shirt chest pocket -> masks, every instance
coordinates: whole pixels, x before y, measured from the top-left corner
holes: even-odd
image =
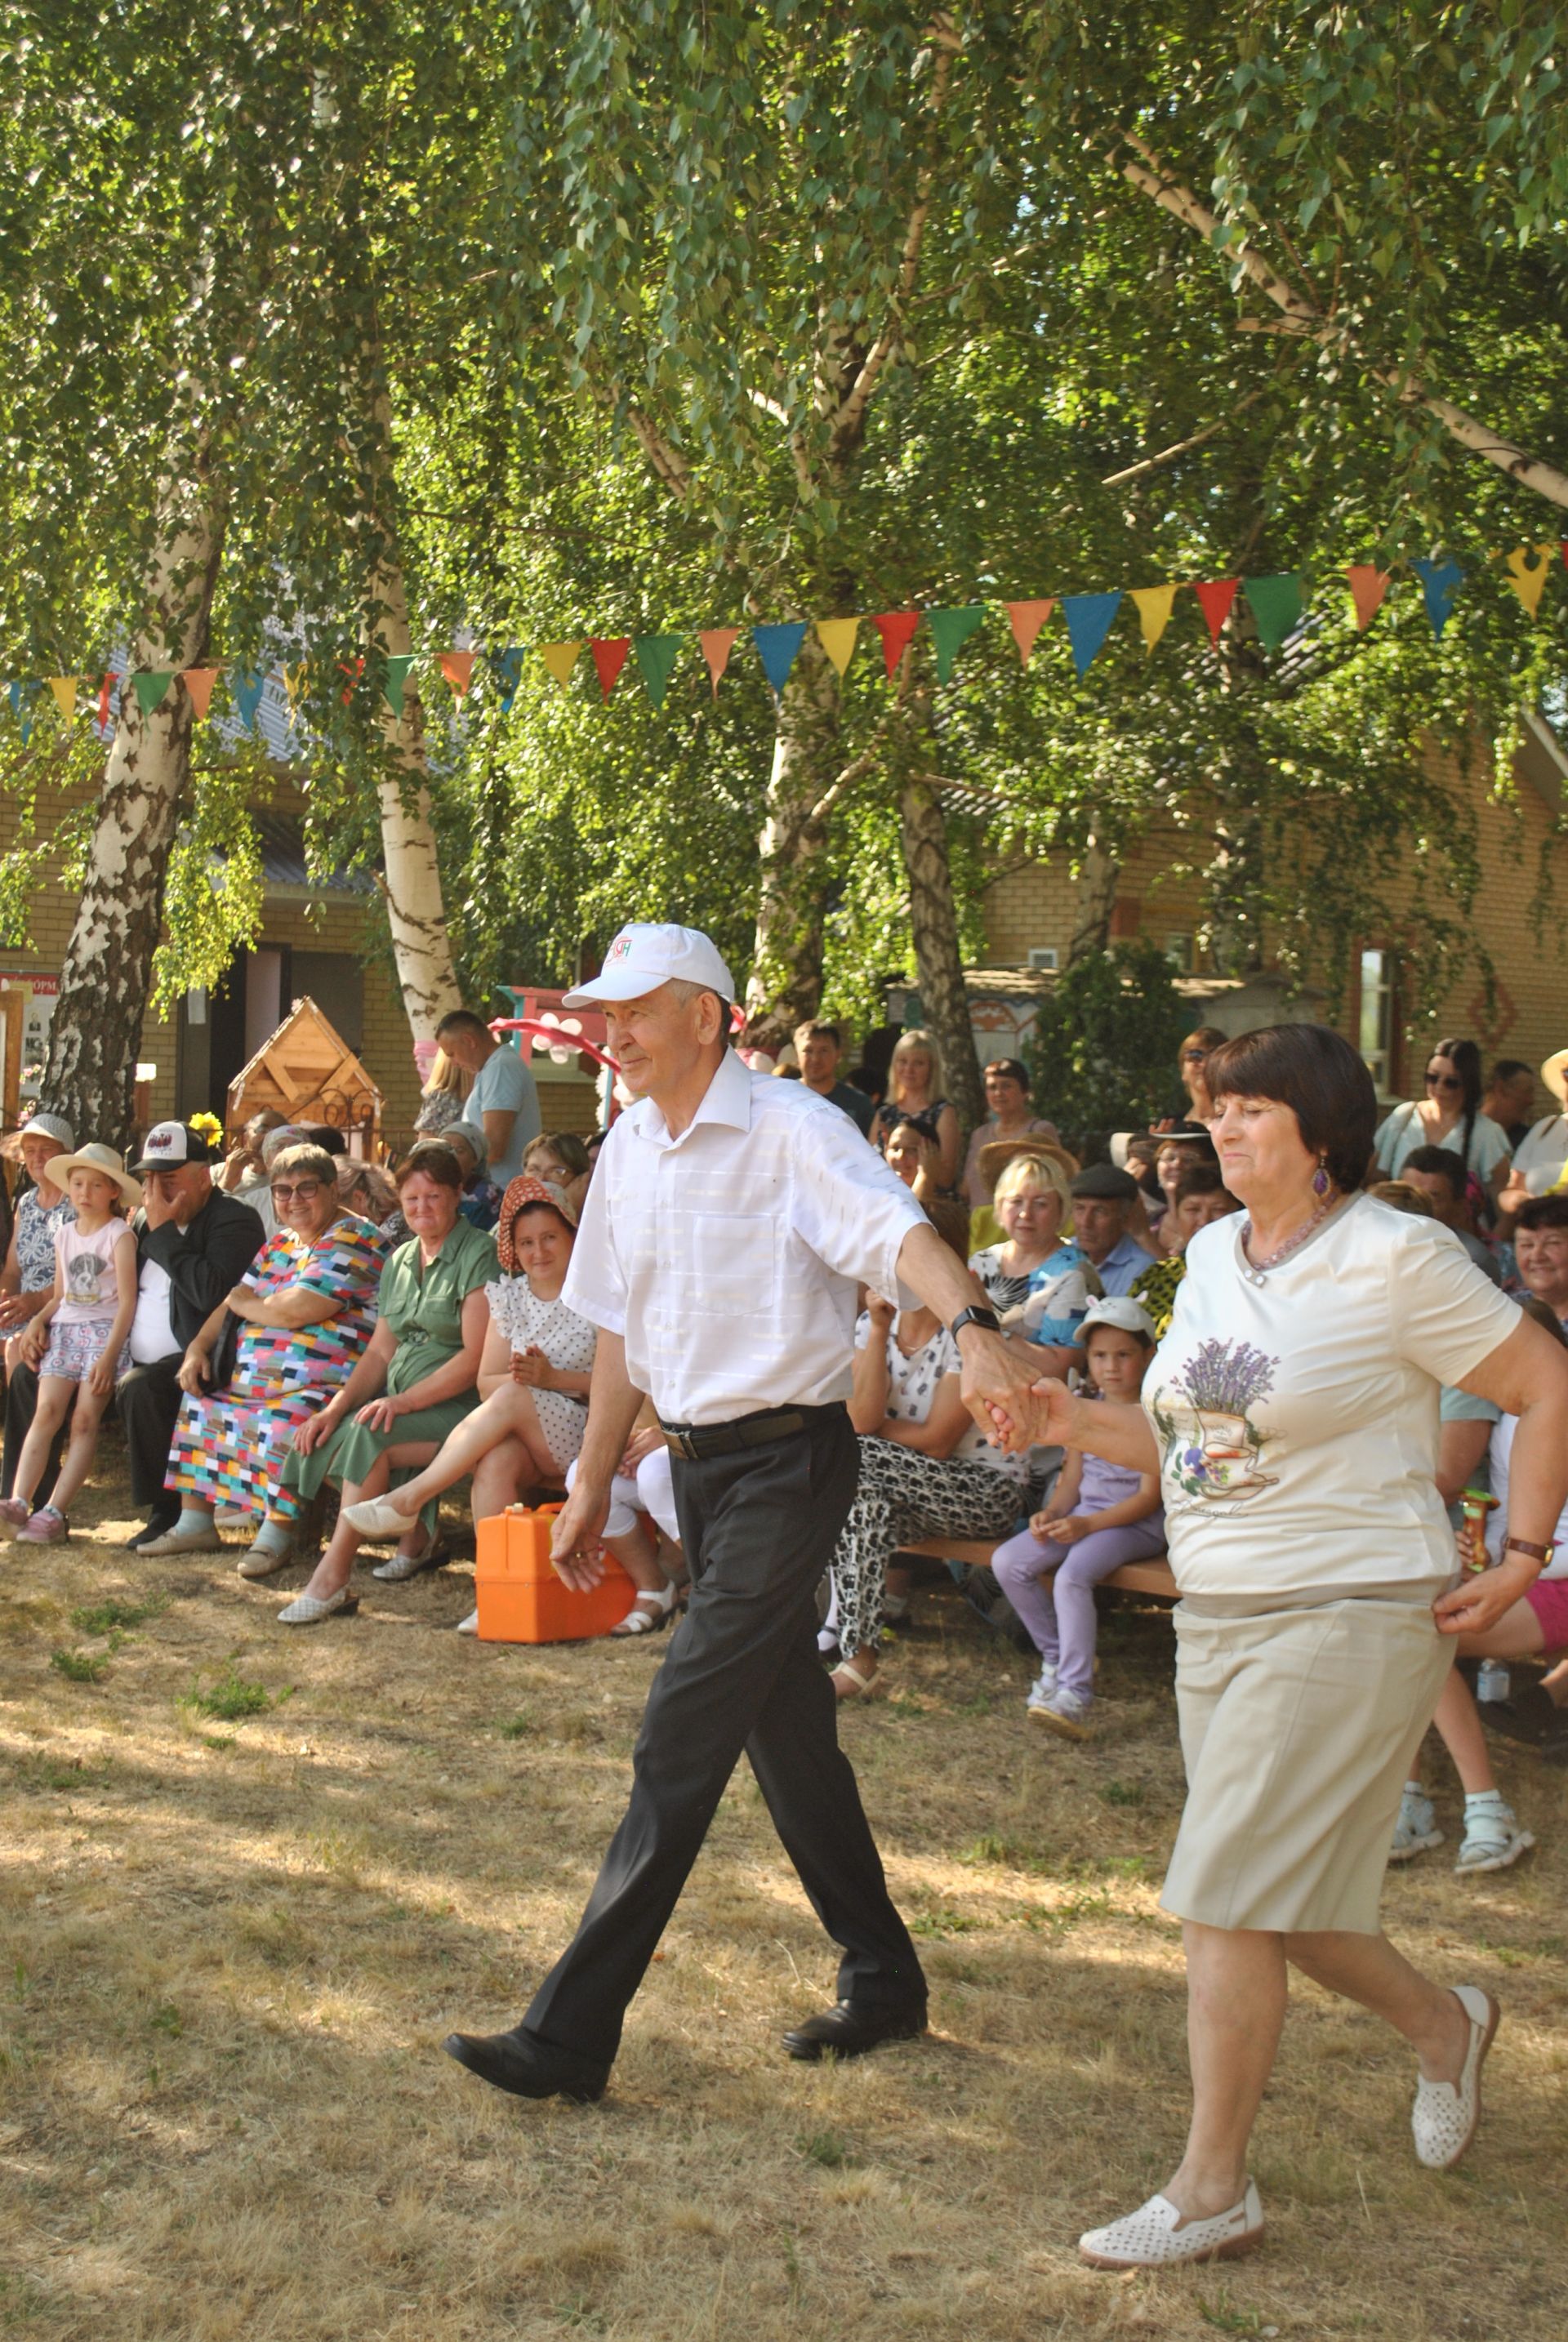
[[[665,1224],[670,1255],[659,1261],[660,1283],[669,1294],[676,1314],[686,1319],[742,1316],[776,1310],[779,1267],[779,1232],[774,1217],[764,1215],[674,1209]]]

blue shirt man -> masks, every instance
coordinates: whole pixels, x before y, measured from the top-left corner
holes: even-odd
[[[542,1132],[542,1119],[534,1078],[520,1051],[498,1044],[484,1022],[466,1009],[453,1011],[438,1026],[435,1037],[450,1060],[474,1076],[462,1118],[484,1136],[481,1168],[499,1190],[522,1172],[524,1151]]]
[[[1090,1266],[1095,1270],[1105,1296],[1127,1296],[1135,1278],[1151,1265],[1154,1256],[1128,1234],[1129,1219],[1139,1192],[1132,1176],[1106,1163],[1088,1166],[1072,1181],[1074,1239]]]

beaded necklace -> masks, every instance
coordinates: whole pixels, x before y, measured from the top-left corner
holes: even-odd
[[[1333,1196],[1324,1201],[1296,1233],[1260,1261],[1254,1263],[1251,1258],[1249,1248],[1253,1232],[1250,1217],[1243,1222],[1239,1234],[1243,1255],[1243,1275],[1249,1283],[1260,1286],[1265,1282],[1267,1275],[1301,1248],[1343,1201],[1343,1196]]]

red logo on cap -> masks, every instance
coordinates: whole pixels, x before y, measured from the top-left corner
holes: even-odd
[[[628,931],[623,931],[616,937],[610,947],[607,956],[609,961],[614,961],[625,957],[632,948],[632,939]]]

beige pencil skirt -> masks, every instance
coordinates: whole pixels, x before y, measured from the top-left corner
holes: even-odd
[[[1183,1603],[1176,1608],[1178,1716],[1189,1793],[1160,1901],[1183,1918],[1225,1929],[1380,1931],[1379,1900],[1401,1794],[1453,1659],[1454,1644],[1436,1632],[1427,1592],[1413,1600],[1401,1596],[1329,1600],[1313,1606],[1218,1616],[1223,1606]]]

